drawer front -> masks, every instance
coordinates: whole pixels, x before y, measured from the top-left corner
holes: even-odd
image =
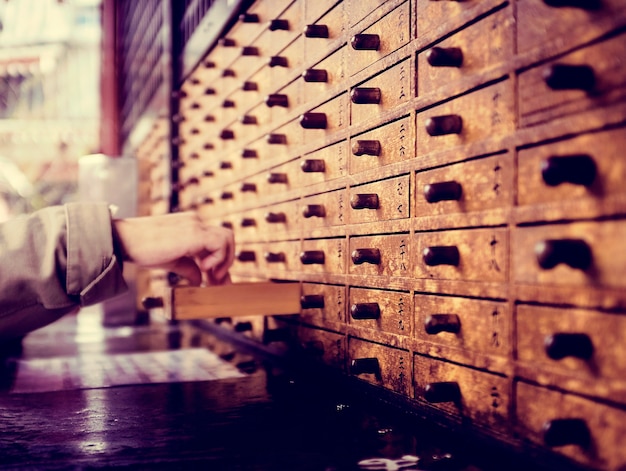
[[[601,199],[626,193],[625,183],[626,179],[626,163],[622,157],[622,149],[626,148],[626,130],[621,128],[616,130],[587,134],[534,148],[523,149],[518,152],[518,170],[517,193],[518,204],[522,206],[565,201],[582,201],[597,202]]]
[[[305,40],[304,36],[298,36],[295,40],[286,47],[271,58],[268,64],[270,67],[270,74],[272,82],[276,85],[280,85],[286,82],[291,75],[302,66],[304,60]]]
[[[300,256],[301,267],[301,271],[309,273],[318,273],[341,274],[345,273],[346,246],[346,242],[344,238],[337,238],[333,239],[306,239],[302,241],[302,248]],[[321,252],[324,254],[323,263],[317,262],[317,252]],[[309,263],[313,259],[318,263]]]
[[[419,355],[414,355],[414,372],[415,398],[427,403],[450,414],[462,417],[480,426],[493,428],[502,432],[509,428],[508,424],[510,403],[508,379],[501,376],[472,369],[462,366]]]
[[[511,314],[506,303],[457,297],[439,296],[416,294],[415,299],[415,338],[439,345],[454,347],[473,352],[509,357],[511,352],[510,332],[511,328]]]
[[[418,54],[417,68],[418,86],[418,95],[429,94],[441,87],[447,86],[454,82],[484,71],[490,67],[495,66],[509,59],[513,54],[513,22],[512,11],[509,7],[499,11],[466,28],[436,44],[434,48],[426,49]],[[437,62],[435,54],[455,52],[449,59],[454,65],[444,62]],[[453,48],[460,49],[460,57],[457,51],[440,51]]]
[[[331,8],[336,4],[336,0],[319,0],[321,1],[309,2],[304,2],[304,7],[305,11],[304,16],[306,24],[310,24],[318,22],[318,19],[323,15]],[[320,23],[324,24],[323,17]],[[342,2],[340,5],[341,6],[345,5]],[[337,9],[339,7],[335,7],[333,10]]]
[[[260,232],[270,237],[280,237],[284,234],[294,233],[300,230],[300,221],[301,215],[297,201],[288,201],[273,205],[257,210]]]
[[[347,141],[344,140],[304,155],[297,165],[299,167],[295,173],[297,176],[297,185],[303,187],[337,179],[347,174],[347,166],[348,158]],[[310,161],[322,161],[324,164],[318,164]]]
[[[263,147],[263,155],[266,159],[274,161],[285,161],[293,157],[296,149],[303,144],[303,130],[298,121],[294,120],[272,131],[265,137],[265,141]]]
[[[263,255],[264,249],[263,251],[264,244],[260,242],[246,242],[238,244],[235,255],[235,259],[231,269],[234,274],[254,274],[259,272],[264,264]]]
[[[348,61],[348,71],[351,76],[408,43],[410,36],[410,6],[408,0],[359,34],[378,35],[380,42],[378,50],[356,50],[351,46]]]
[[[409,234],[396,234],[392,235],[383,235],[351,237],[349,244],[349,273],[357,275],[407,276],[411,273],[410,252],[409,242],[410,238]],[[369,254],[370,250],[378,253]]]
[[[341,189],[317,195],[306,197],[301,200],[300,207],[300,217],[301,227],[304,232],[321,227],[339,226],[345,223],[347,208],[348,202],[346,201],[345,190]]]
[[[514,121],[512,83],[506,80],[453,100],[417,114],[417,157],[423,156],[431,152],[479,142],[490,138],[507,135],[515,130]],[[498,150],[499,143],[495,142],[484,152]],[[451,124],[452,119],[455,124],[445,130],[447,124]],[[460,128],[456,126],[460,119]],[[427,126],[431,129],[431,133],[427,130]],[[449,132],[453,130],[459,132]]]
[[[626,285],[626,250],[624,250],[624,235],[626,231],[626,221],[622,220],[598,222],[578,222],[578,223],[516,228],[512,236],[515,281],[522,283],[565,286],[607,287],[622,288]],[[574,245],[565,243],[564,240],[574,241]]]
[[[341,371],[345,371],[346,355],[345,339],[342,335],[335,333],[299,325],[298,328],[298,335],[300,343],[305,355],[312,361],[318,361],[322,364],[326,365]]]
[[[348,193],[348,200],[350,205],[349,222],[353,224],[405,218],[409,217],[409,175],[357,186],[349,188]]]
[[[303,95],[306,97],[320,96],[324,94],[329,90],[337,86],[343,82],[345,78],[347,46],[343,46],[319,62],[307,68],[304,74],[302,88]]]
[[[310,121],[315,128],[304,128],[304,142],[318,141],[323,142],[331,135],[347,127],[348,123],[348,111],[347,94],[342,94],[337,97],[303,114],[300,118],[301,127],[310,126],[310,124],[305,125],[305,119],[314,116],[323,116],[324,120],[316,123],[317,119]]]
[[[327,27],[328,37],[316,37],[315,34],[307,36],[305,30],[305,55],[307,63],[317,60],[329,51],[329,46],[336,42],[337,38],[341,37],[345,33],[346,21],[345,4],[341,2],[321,17],[311,10],[318,10],[320,14],[325,12],[334,2],[327,6],[328,2],[305,2],[305,7],[307,16],[312,13],[314,17],[307,21],[307,25],[323,26]]]
[[[303,2],[295,1],[286,10],[282,11],[278,9],[274,9],[272,2],[268,2],[268,11],[265,19],[267,28],[252,44],[260,49],[261,54],[265,57],[270,57],[275,55],[284,48],[296,38],[302,29],[303,9]],[[288,29],[270,29],[271,21],[276,19],[286,20],[288,24]]]
[[[417,32],[417,38],[421,37],[432,32],[433,29],[437,29],[437,33],[443,33],[442,26],[445,25],[445,31],[449,31],[455,26],[459,18],[467,17],[470,11],[476,9],[478,3],[481,3],[485,9],[493,7],[501,3],[499,0],[456,2],[434,2],[430,0],[416,0]]]
[[[260,196],[280,194],[287,191],[291,191],[299,187],[298,183],[299,173],[299,160],[295,159],[271,168],[251,177],[257,184],[258,188],[258,192]]]
[[[623,446],[623,438],[626,434],[626,412],[576,396],[531,385],[519,381],[516,385],[517,405],[517,423],[520,433],[536,443],[553,448],[557,452],[586,465],[590,465],[597,469],[619,469],[626,461],[626,450]]]
[[[262,245],[262,253],[259,254],[263,261],[262,269],[266,270],[270,273],[277,277],[288,272],[298,271],[300,268],[299,253],[300,255],[300,242],[295,240],[293,241],[280,241],[268,242]]]
[[[350,145],[351,152],[349,162],[350,173],[353,174],[414,158],[413,137],[413,129],[408,117],[396,121],[351,138]]]
[[[356,327],[360,327],[406,336],[410,336],[412,332],[410,314],[413,308],[412,298],[408,292],[381,290],[350,287],[349,294],[348,315],[349,323]]]
[[[399,105],[407,101],[411,98],[410,73],[410,60],[404,60],[374,77],[358,85],[351,90],[351,119],[353,126],[364,121],[381,118],[387,112],[395,108]],[[366,96],[367,91],[376,92],[373,96]]]
[[[351,27],[356,24],[375,11],[386,2],[379,0],[344,0],[348,6],[348,10],[350,13],[348,20]]]
[[[455,164],[433,170],[423,171],[416,174],[416,193],[415,213],[416,217],[436,215],[466,213],[510,207],[513,200],[513,182],[514,166],[509,153]]]
[[[304,103],[304,98],[302,92],[301,93],[302,84],[301,80],[296,79],[278,90],[272,90],[271,94],[283,95],[287,97],[287,106],[278,105],[268,106],[267,101],[270,95],[266,97],[266,104],[270,109],[270,118],[271,122],[276,124],[284,122],[288,117],[293,109],[297,108]],[[275,86],[279,83],[272,77],[270,77],[271,83]],[[297,142],[300,143],[302,142],[301,138]],[[296,142],[292,139],[292,143]]]
[[[535,365],[541,365],[545,368],[594,379],[610,378],[620,380],[626,379],[626,359],[618,347],[626,334],[626,316],[617,314],[609,314],[591,310],[543,307],[539,306],[517,305],[517,341],[518,357],[520,361],[531,362]]]
[[[348,341],[348,349],[349,373],[365,381],[394,391],[406,396],[410,395],[411,367],[411,354],[407,351],[373,343],[350,337]]]
[[[303,283],[302,288],[302,297],[301,301],[302,309],[300,315],[300,321],[310,324],[320,326],[332,325],[336,323],[345,323],[346,315],[346,301],[345,286],[310,283]]]
[[[416,278],[431,279],[464,280],[491,282],[502,282],[507,280],[509,244],[507,230],[499,228],[491,229],[476,229],[433,232],[419,232],[415,234],[414,270]]]

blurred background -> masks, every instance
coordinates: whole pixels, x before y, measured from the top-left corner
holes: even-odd
[[[101,69],[101,0],[0,0],[0,221],[41,207],[73,201],[78,198],[79,158],[100,151]]]

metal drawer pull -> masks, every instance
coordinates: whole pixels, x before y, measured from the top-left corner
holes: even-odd
[[[245,91],[257,91],[258,89],[258,84],[255,82],[249,81],[245,81],[242,86],[242,90]]]
[[[457,201],[461,199],[462,193],[462,187],[457,181],[446,181],[448,182],[443,182],[427,184],[424,187],[424,194],[425,198],[428,203],[436,203],[442,201]]]
[[[591,435],[588,427],[585,421],[579,418],[569,418],[565,419],[555,419],[548,421],[543,424],[543,439],[546,446],[553,447],[569,445],[577,445],[585,448],[589,446],[591,441]]]
[[[250,115],[243,115],[240,120],[240,122],[244,125],[256,125],[258,122],[256,116]]]
[[[304,82],[328,82],[328,75],[327,70],[323,69],[307,69],[302,75]]]
[[[446,48],[438,47],[433,47],[426,53],[426,57],[429,64],[434,67],[461,67],[463,60],[463,54],[461,49],[457,47]]]
[[[428,335],[436,335],[442,332],[455,333],[459,333],[461,326],[459,317],[455,314],[431,314],[426,317],[424,324],[425,330]]]
[[[577,239],[557,239],[555,240],[546,240],[538,242],[535,247],[535,252],[538,264],[543,269],[551,269],[561,263],[563,263],[575,269],[585,270],[589,268],[592,262],[592,254],[591,249],[587,243],[583,240]]]
[[[427,384],[424,391],[424,399],[430,403],[453,402],[459,402],[461,399],[461,392],[457,382],[437,382]]]
[[[305,37],[310,38],[329,38],[329,30],[327,25],[320,25],[315,24],[311,25],[307,25],[304,29],[304,33]]]
[[[458,266],[460,261],[460,255],[457,246],[431,246],[433,247],[428,247],[423,250],[423,259],[425,264],[429,266],[447,265]]]
[[[265,261],[269,263],[283,263],[286,261],[286,257],[284,253],[280,252],[276,253],[277,252],[266,252],[264,255]]]
[[[593,69],[590,66],[584,65],[553,64],[545,69],[543,77],[545,82],[548,87],[554,90],[568,90],[575,89],[590,92],[595,86],[595,77]]]
[[[256,192],[257,190],[256,184],[247,182],[243,182],[240,189],[241,192]]]
[[[352,144],[352,151],[353,155],[359,156],[363,155],[378,156],[381,154],[381,146],[380,141],[376,140],[358,140]]]
[[[380,308],[378,303],[358,303],[352,305],[350,309],[351,317],[356,320],[363,320],[380,319]]]
[[[382,93],[380,88],[359,87],[352,89],[350,95],[352,103],[357,104],[380,104],[382,97]]]
[[[355,249],[351,254],[351,258],[354,264],[357,265],[367,263],[378,265],[381,263],[381,255],[379,249],[371,249]]]
[[[555,333],[545,337],[544,342],[545,351],[549,358],[556,360],[562,359],[566,357],[573,357],[588,360],[592,358],[594,350],[593,343],[587,334],[581,333]]]
[[[285,30],[289,30],[289,24],[288,20],[284,19],[274,19],[269,22],[268,28],[270,31]]]
[[[350,373],[354,375],[367,374],[374,374],[378,376],[380,375],[380,367],[379,362],[377,358],[373,357],[374,358],[363,358],[355,359],[351,361],[350,369]]]
[[[550,186],[556,186],[563,183],[569,183],[581,185],[586,187],[591,186],[596,177],[597,171],[596,164],[591,156],[584,154],[578,155],[556,156],[549,157],[541,162],[541,169],[542,177],[545,183]]]
[[[304,295],[300,297],[300,302],[302,309],[324,308],[325,306],[324,299],[324,295]]]
[[[242,158],[257,158],[258,156],[258,154],[256,150],[252,149],[244,149],[241,154]]]
[[[286,57],[282,56],[271,56],[268,62],[269,67],[288,67],[288,60]]]
[[[287,183],[288,181],[288,177],[286,173],[269,173],[267,176],[267,180],[269,184]]]
[[[544,0],[545,4],[552,7],[572,7],[579,8],[587,10],[595,10],[601,8],[601,0]]]
[[[357,210],[362,209],[379,209],[380,205],[378,194],[373,194],[355,194],[351,196],[350,203],[352,208]]]
[[[300,124],[303,128],[308,129],[327,129],[327,118],[325,113],[308,112],[301,115],[300,120]]]
[[[463,122],[462,117],[458,115],[444,115],[440,116],[432,117],[426,120],[425,126],[427,133],[431,136],[440,136],[452,134],[459,134],[462,132]]]
[[[241,227],[252,227],[256,226],[256,220],[252,218],[243,218],[241,221]]]
[[[285,134],[278,134],[272,133],[267,135],[267,143],[273,145],[283,145],[287,144],[287,138]]]
[[[325,172],[325,161],[320,159],[307,159],[302,161],[300,166],[302,171],[306,173],[321,173]]]
[[[305,251],[300,254],[300,259],[302,264],[308,265],[315,264],[325,264],[325,255],[324,251],[318,250],[312,250],[310,251]]]
[[[265,103],[269,107],[279,106],[282,107],[288,107],[288,96],[284,94],[271,94],[266,97]]]
[[[325,217],[326,215],[325,209],[324,205],[315,204],[311,204],[304,207],[302,215],[306,218],[315,217]]]
[[[253,251],[240,251],[237,255],[237,260],[241,262],[252,262],[256,261],[256,253]]]
[[[285,213],[278,213],[268,212],[265,216],[265,221],[269,223],[285,223],[286,221],[286,217]]]
[[[288,328],[277,328],[275,329],[268,329],[264,330],[263,334],[262,343],[267,344],[277,342],[284,342],[290,339],[290,333]]]
[[[358,50],[379,50],[380,46],[380,39],[379,35],[373,34],[357,34],[352,37],[350,42],[353,49]]]

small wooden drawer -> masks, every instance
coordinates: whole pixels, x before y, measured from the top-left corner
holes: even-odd
[[[318,141],[323,142],[327,140],[334,134],[348,126],[348,114],[349,110],[347,94],[344,93],[307,112],[300,116],[299,120],[303,130],[304,142]]]
[[[304,239],[302,242],[302,248],[300,255],[301,271],[311,273],[318,273],[341,274],[345,273],[346,245],[345,238],[336,238],[332,239]]]
[[[344,140],[339,142],[304,155],[297,162],[297,169],[293,171],[294,183],[297,187],[303,187],[328,181],[331,181],[346,175],[348,158],[347,141]]]
[[[262,55],[262,53],[257,47],[242,44],[243,48],[239,47],[239,56],[227,67],[233,71],[238,83],[236,84],[237,88],[240,88],[241,84],[260,69],[265,64],[268,62],[268,57]]]
[[[409,175],[403,176],[355,186],[349,188],[348,193],[348,199],[350,206],[348,222],[352,224],[406,218],[410,216],[409,197]]]
[[[262,54],[266,57],[270,57],[275,55],[293,41],[300,33],[304,25],[302,24],[303,14],[303,2],[295,1],[280,14],[281,10],[275,9],[272,2],[268,2],[269,10],[264,21],[267,28],[251,45],[258,47]]]
[[[623,445],[623,439],[626,434],[626,414],[624,410],[615,408],[577,396],[528,384],[520,381],[516,383],[517,404],[516,409],[516,420],[518,432],[533,442],[546,446],[578,462],[597,469],[615,470],[620,469],[626,461],[626,449]]]
[[[427,34],[435,33],[433,30],[438,34],[442,35],[458,26],[460,21],[467,19],[471,12],[476,10],[478,2],[474,1],[465,2],[421,0],[416,0],[417,32],[417,37],[420,38]],[[480,2],[484,12],[494,7],[499,4],[502,0],[484,0]]]
[[[270,237],[280,237],[284,234],[294,233],[300,230],[300,226],[301,214],[299,204],[295,201],[288,201],[279,203],[259,209],[258,212],[259,225],[261,229],[260,232]]]
[[[513,199],[513,183],[514,165],[509,153],[454,164],[431,170],[416,173],[416,193],[415,217],[449,214],[466,213],[511,207]]]
[[[290,115],[292,110],[303,104],[303,95],[301,91],[302,85],[301,80],[294,80],[286,85],[281,89],[271,93],[265,97],[265,102],[270,111],[270,121],[273,123],[278,123],[283,122],[288,115]],[[272,102],[276,96],[286,100],[286,106],[281,105],[273,105]]]
[[[298,120],[292,120],[280,127],[273,130],[265,136],[263,153],[266,158],[275,161],[285,161],[294,156],[294,151],[303,144],[304,132]]]
[[[329,46],[333,44],[344,34],[346,27],[346,18],[345,3],[338,4],[320,18],[316,15],[308,20],[304,28],[305,58],[307,63],[318,60],[329,52]],[[329,6],[326,2],[305,2],[305,7],[308,16],[314,10],[325,12]]]
[[[357,236],[350,238],[349,247],[349,273],[359,275],[408,276],[411,272],[410,245],[410,234],[394,234],[390,235]]]
[[[323,327],[337,323],[345,323],[346,317],[346,291],[344,285],[335,285],[311,283],[303,283],[302,288],[301,306],[302,308],[299,320],[303,322]]]
[[[346,213],[349,209],[344,189],[341,189],[316,195],[306,197],[301,200],[299,208],[299,213],[301,228],[305,233],[309,230],[314,228],[336,226],[344,224],[346,219]]]
[[[349,75],[353,75],[403,46],[408,43],[410,36],[410,3],[406,1],[398,7],[372,25],[350,39],[351,48],[348,60],[348,67]],[[369,35],[367,38],[363,35]],[[377,36],[377,40],[373,37]]]
[[[300,34],[295,40],[274,55],[265,60],[269,67],[271,79],[275,86],[280,86],[285,83],[293,75],[293,71],[300,69],[304,61],[305,38]]]
[[[577,137],[535,147],[519,150],[518,157],[517,199],[520,206],[567,201],[587,202],[592,205],[603,199],[626,193],[626,162],[621,157],[626,146],[626,129],[621,129],[585,134]]]
[[[410,74],[410,61],[407,59],[397,64],[353,88],[350,95],[351,103],[351,123],[355,125],[368,120],[379,119],[385,114],[411,98]]]
[[[353,26],[380,8],[385,2],[381,2],[380,0],[344,0],[347,5],[347,8],[350,13],[348,19],[350,26]]]
[[[509,380],[505,377],[477,370],[416,354],[414,358],[414,370],[415,398],[428,403],[435,407],[455,416],[471,421],[477,426],[488,427],[502,432],[509,430],[509,410],[511,399],[509,395]]]
[[[356,376],[369,383],[386,388],[406,396],[410,396],[411,376],[411,357],[408,351],[403,350],[350,337],[348,341],[348,362],[349,374]]]
[[[272,15],[283,10],[289,4],[289,0],[272,1],[271,8],[268,2],[255,2],[246,10],[245,14],[240,15],[239,20],[228,30],[227,37],[235,41],[236,44],[241,45],[247,44],[252,38],[256,38],[266,28],[268,20],[272,19]]]
[[[382,167],[398,162],[414,158],[413,135],[413,129],[408,116],[399,120],[392,122],[359,135],[351,137],[350,146],[351,151],[349,164],[350,174],[354,174],[375,168]]]
[[[556,370],[592,380],[614,379],[622,381],[626,378],[626,359],[620,350],[616,348],[626,336],[626,315],[603,313],[591,310],[517,305],[517,341],[518,359],[523,362],[532,362],[533,367],[543,367],[552,371]]]
[[[258,242],[239,243],[235,255],[235,259],[232,266],[232,271],[237,274],[246,273],[248,274],[257,273],[261,270],[264,264],[263,255],[263,243]]]
[[[512,318],[507,303],[467,298],[415,294],[415,337],[421,340],[444,346],[454,347],[470,352],[509,357],[512,350],[510,336]]]
[[[304,2],[304,17],[306,24],[311,24],[317,22],[318,20],[323,15],[337,3],[336,0],[321,0],[313,2]]]
[[[503,282],[507,280],[509,247],[508,230],[501,228],[473,229],[430,232],[419,232],[415,233],[414,272],[416,278],[478,281],[487,282]],[[518,245],[512,244],[517,249]]]
[[[563,56],[556,60],[522,72],[519,77],[519,102],[520,124],[524,126],[530,126],[553,119],[605,106],[623,99],[626,94],[626,63],[621,59],[626,45],[626,34],[623,34]]]
[[[429,94],[442,87],[446,87],[452,83],[482,72],[509,59],[513,53],[513,18],[511,8],[505,8],[464,29],[431,47],[418,53],[417,60],[418,96]]]
[[[411,321],[411,313],[413,309],[413,300],[408,292],[350,287],[349,296],[348,313],[349,323],[355,326],[405,336],[411,336],[412,332]]]
[[[515,130],[514,122],[512,81],[505,80],[496,84],[457,98],[446,103],[417,113],[417,128],[416,132],[417,150],[417,158],[421,157],[431,152],[453,148],[459,146],[464,146],[507,135]],[[494,140],[493,144],[489,144],[481,149],[482,153],[499,150],[501,144]]]
[[[570,2],[573,6],[560,8],[556,3],[552,6],[542,0],[518,0],[516,7],[517,13],[517,41],[519,53],[524,53],[532,50],[545,49],[548,45],[550,50],[556,52],[564,51],[577,45],[585,43],[593,39],[600,37],[615,27],[615,22],[610,20],[616,13],[623,16],[625,5],[621,0],[610,0],[579,2]],[[585,3],[591,7],[585,9]],[[575,3],[581,5],[576,8]],[[556,45],[558,50],[553,50]]]
[[[624,288],[626,284],[626,250],[624,250],[624,235],[626,231],[626,220],[612,220],[600,222],[579,222],[568,224],[556,224],[531,227],[516,227],[512,233],[513,261],[513,271],[516,282],[549,286],[585,286],[589,288]]]
[[[260,173],[256,177],[263,195],[275,195],[299,188],[300,168],[300,159],[295,159],[271,168]]]
[[[313,328],[300,324],[298,327],[298,336],[302,352],[308,360],[322,364],[336,369],[341,371],[345,371],[346,354],[345,337],[341,334]]]
[[[267,273],[279,276],[283,273],[296,271],[300,270],[301,265],[299,260],[300,250],[300,240],[294,240],[292,241],[273,241],[263,244],[261,256],[263,260],[263,266]]]
[[[302,75],[302,82],[303,80],[302,91],[304,97],[322,96],[329,90],[334,88],[344,81],[345,77],[347,46],[342,46],[327,57],[315,64],[305,69]]]

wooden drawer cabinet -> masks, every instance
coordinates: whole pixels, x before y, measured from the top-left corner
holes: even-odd
[[[302,283],[302,290],[300,320],[306,323],[323,327],[331,327],[346,322],[346,288],[342,285],[336,285],[312,283]]]
[[[351,187],[348,191],[348,199],[350,207],[349,214],[349,223],[355,224],[356,223],[371,222],[405,218],[409,217],[410,213],[409,200],[409,176],[406,175],[390,179]]]
[[[348,318],[351,325],[360,328],[371,329],[403,336],[410,336],[412,332],[411,314],[413,307],[413,298],[406,292],[350,287],[349,291]]]
[[[365,341],[354,337],[348,337],[348,349],[349,373],[367,382],[395,391],[404,395],[409,395],[411,384],[411,358],[408,351]]]
[[[320,274],[324,273],[331,274],[341,274],[345,273],[346,259],[346,243],[345,238],[335,238],[331,239],[306,239],[302,241],[302,248],[300,254],[301,272],[314,273]]]
[[[359,275],[398,276],[408,276],[411,272],[410,243],[410,234],[392,234],[390,235],[378,235],[351,237],[349,243],[349,273]]]

